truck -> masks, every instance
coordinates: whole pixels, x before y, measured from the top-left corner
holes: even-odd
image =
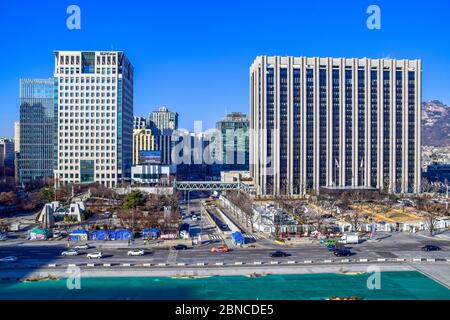
[[[359,236],[356,234],[344,234],[339,241],[339,243],[348,244],[358,244],[359,242]]]

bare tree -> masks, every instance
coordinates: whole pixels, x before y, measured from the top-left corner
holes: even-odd
[[[425,195],[415,197],[416,206],[417,210],[419,210],[422,216],[430,234],[430,236],[434,236],[435,232],[437,228],[436,224],[439,217],[443,216],[443,212],[442,207],[434,203],[430,197]]]

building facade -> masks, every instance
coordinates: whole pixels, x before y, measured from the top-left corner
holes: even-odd
[[[20,127],[19,134],[20,155],[18,152],[18,164],[16,181],[21,184],[53,176],[53,165],[54,147],[53,142],[54,126],[54,81],[51,79],[44,80],[34,79],[22,79],[20,82]]]
[[[13,168],[14,166],[14,157],[15,153],[14,151],[15,147],[14,140],[12,139],[4,138],[0,138],[0,143],[3,147],[3,158],[4,166],[9,168]]]
[[[134,130],[141,129],[146,129],[147,127],[147,121],[145,117],[135,116],[134,117],[133,124],[133,128]]]
[[[260,195],[275,195],[279,194],[298,195],[319,191],[321,187],[353,188],[358,187],[383,189],[389,192],[420,192],[421,174],[420,164],[421,156],[421,60],[403,60],[289,57],[273,57],[261,56],[256,58],[250,69],[250,98],[251,120],[250,150],[251,174]]]
[[[245,114],[238,112],[232,112],[223,119],[216,123],[216,128],[219,132],[222,138],[222,147],[223,151],[222,160],[222,164],[215,164],[212,169],[214,175],[220,177],[220,171],[233,171],[238,170],[245,171],[249,171],[249,121]]]
[[[156,150],[155,145],[155,137],[150,129],[135,129],[133,132],[133,166],[141,164],[140,155],[142,151],[152,151]]]
[[[115,51],[55,51],[54,88],[54,111],[57,121],[55,127],[54,155],[55,165],[55,183],[59,185],[78,183],[87,183],[98,182],[106,187],[115,187],[120,183],[131,180],[133,133],[133,88],[134,68],[124,53]]]
[[[160,107],[158,111],[150,112],[148,121],[147,126],[157,135],[162,135],[164,130],[171,129],[169,130],[174,130],[178,129],[178,113],[169,111],[167,107]]]
[[[15,153],[20,152],[20,121],[16,121],[14,124],[14,151],[17,152]]]

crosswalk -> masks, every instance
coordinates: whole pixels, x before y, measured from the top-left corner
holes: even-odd
[[[210,234],[208,235],[211,241],[222,241],[222,239],[220,235],[212,234]]]

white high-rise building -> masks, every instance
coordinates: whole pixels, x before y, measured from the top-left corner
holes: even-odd
[[[133,85],[134,69],[124,52],[108,51],[56,51],[54,76],[55,86],[55,116],[56,122],[54,127],[55,135],[55,168],[54,172],[55,184],[60,185],[75,183],[87,183],[98,182],[107,187],[113,187],[131,178],[133,127]]]
[[[375,188],[395,193],[420,193],[421,175],[421,108],[422,66],[419,60],[360,59],[334,58],[259,56],[250,67],[250,127],[250,169],[258,193],[262,195],[301,195],[319,192],[321,187],[342,189]]]

